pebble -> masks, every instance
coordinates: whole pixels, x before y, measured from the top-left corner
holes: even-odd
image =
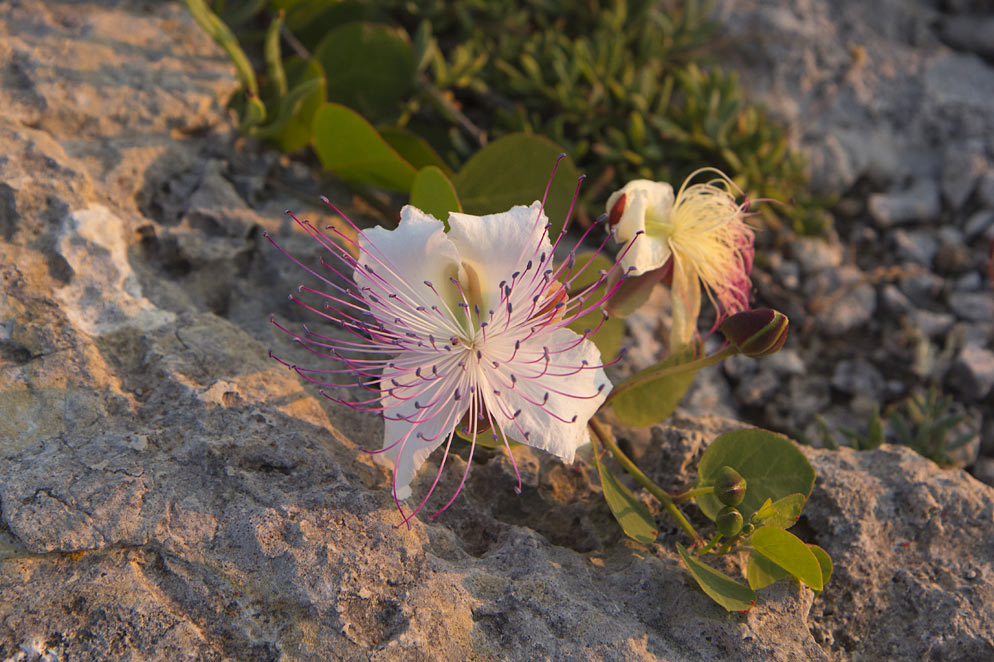
[[[988,209],[994,209],[994,170],[990,170],[980,176],[977,186],[977,195],[978,201]]]
[[[740,381],[749,377],[756,373],[758,369],[758,360],[741,354],[737,354],[721,362],[726,375],[735,380]]]
[[[837,241],[830,241],[825,239],[812,237],[798,237],[790,243],[789,250],[791,255],[805,273],[812,274],[827,268],[841,266],[843,259],[843,246]]]
[[[977,211],[968,217],[964,226],[964,233],[969,240],[983,234],[990,226],[994,225],[994,210],[990,209],[982,209]]]
[[[883,310],[888,313],[899,316],[906,314],[913,310],[914,306],[905,294],[894,284],[887,284],[881,289],[880,299],[880,303]]]
[[[954,287],[955,290],[963,292],[975,292],[981,289],[982,283],[982,279],[980,275],[977,271],[972,271],[965,274],[956,280]]]
[[[959,318],[971,322],[977,322],[994,323],[994,292],[964,292],[954,291],[948,297],[948,305]]]
[[[973,192],[976,186],[979,176],[985,172],[988,164],[983,155],[984,147],[978,140],[951,145],[944,151],[941,186],[943,197],[948,205],[953,209],[961,208]]]
[[[860,395],[879,399],[880,394],[884,391],[885,383],[879,371],[871,364],[864,360],[856,359],[842,361],[837,365],[831,380],[832,387],[844,393],[855,396]]]
[[[909,232],[902,230],[892,232],[897,257],[903,260],[913,262],[929,268],[938,250],[938,245],[933,235],[924,231],[917,231]]]
[[[879,227],[884,228],[906,223],[931,220],[938,216],[941,210],[939,187],[932,179],[916,179],[911,187],[902,191],[887,193],[878,193],[870,196],[868,206],[870,214]]]
[[[779,375],[783,376],[798,375],[802,375],[806,374],[806,367],[801,357],[797,351],[793,349],[784,349],[776,353],[763,359],[763,365],[770,368]]]
[[[761,406],[770,400],[778,390],[782,381],[771,371],[765,370],[739,383],[734,392],[736,399],[741,403],[747,406]]]
[[[949,387],[958,392],[965,398],[972,401],[979,401],[986,397],[994,385],[994,353],[987,349],[974,344],[968,344],[960,352],[954,361],[947,376],[946,380]]]
[[[847,265],[836,269],[824,270],[817,275],[813,283],[813,291],[808,293],[831,299],[831,303],[821,308],[817,314],[818,327],[828,335],[839,336],[861,327],[872,318],[876,310],[876,289],[865,280],[865,275],[857,268]]]
[[[933,338],[943,337],[953,326],[957,320],[952,314],[941,312],[935,312],[923,309],[919,309],[910,314],[915,327],[919,329],[927,336]]]
[[[902,292],[913,302],[920,305],[922,303],[941,293],[945,283],[944,279],[937,275],[929,272],[923,272],[919,271],[903,278],[899,282],[899,286]]]

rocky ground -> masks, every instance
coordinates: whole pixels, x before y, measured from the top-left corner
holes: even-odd
[[[747,615],[729,615],[689,584],[673,550],[682,535],[663,518],[659,544],[646,547],[621,538],[588,468],[522,452],[523,495],[514,495],[511,465],[499,455],[476,463],[464,496],[443,517],[399,529],[385,470],[358,449],[379,444],[381,424],[330,404],[266,356],[269,347],[290,351],[267,317],[302,320],[285,299],[302,275],[261,237],[265,229],[299,255],[318,257],[317,248],[293,230],[281,213],[287,207],[332,222],[314,200],[320,191],[364,218],[344,189],[265,148],[238,139],[220,103],[236,84],[232,67],[175,3],[91,2],[0,2],[0,660],[867,660],[990,660],[994,653],[994,490],[960,469],[943,470],[906,448],[890,446],[871,452],[805,450],[820,475],[798,533],[830,551],[837,573],[822,595],[781,581]],[[982,478],[994,452],[990,423],[992,297],[984,263],[994,228],[991,53],[974,17],[984,3],[885,4],[795,2],[728,4],[726,51],[754,92],[795,127],[797,140],[814,158],[817,185],[842,191],[833,241],[794,240],[757,272],[758,298],[790,313],[794,330],[787,350],[764,362],[738,361],[710,372],[688,399],[687,413],[648,431],[620,431],[648,473],[669,489],[687,484],[702,448],[735,421],[693,414],[705,410],[783,430],[806,429],[815,413],[852,425],[876,401],[895,402],[915,386],[934,382],[955,394],[985,439],[962,463]],[[461,460],[456,458],[441,490],[453,490]]]

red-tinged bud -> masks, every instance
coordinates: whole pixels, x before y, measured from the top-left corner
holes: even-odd
[[[614,227],[619,222],[624,212],[625,208],[627,194],[622,194],[617,200],[610,210],[608,220],[608,227]]]
[[[724,466],[719,471],[715,479],[714,486],[714,494],[725,506],[738,506],[743,500],[746,492],[747,486],[745,479],[733,468],[728,466]]]
[[[721,333],[744,355],[755,358],[770,355],[781,349],[787,337],[789,320],[783,313],[773,309],[763,308],[740,312],[729,317],[720,326]]]

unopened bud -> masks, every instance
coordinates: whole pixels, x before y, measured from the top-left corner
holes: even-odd
[[[746,356],[756,358],[773,354],[781,349],[787,337],[789,321],[785,314],[773,309],[761,308],[741,312],[730,316],[720,325],[720,330],[730,343]]]
[[[726,506],[737,506],[743,501],[747,486],[746,481],[736,470],[729,466],[725,466],[720,469],[714,482],[714,496]]]
[[[743,526],[740,532],[742,537],[747,537],[751,535],[755,530],[755,525],[750,522],[746,522]]]
[[[740,512],[735,508],[731,506],[726,506],[719,511],[716,516],[715,521],[718,531],[723,537],[730,538],[738,534],[743,529],[743,518]]]

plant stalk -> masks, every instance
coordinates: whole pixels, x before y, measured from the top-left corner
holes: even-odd
[[[655,497],[663,506],[666,511],[676,520],[679,525],[692,539],[695,545],[701,545],[705,542],[674,503],[669,494],[652,481],[622,452],[613,439],[612,435],[595,418],[591,418],[588,425],[602,445],[608,449],[623,468]]]

